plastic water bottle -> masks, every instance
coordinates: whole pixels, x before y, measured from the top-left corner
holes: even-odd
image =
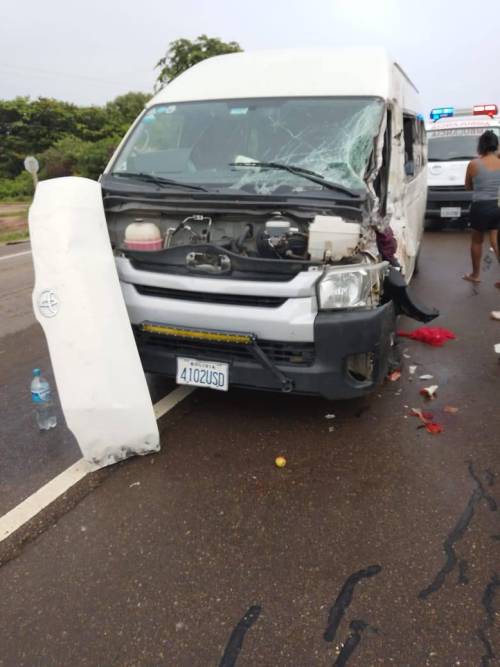
[[[40,430],[47,430],[53,428],[57,425],[57,417],[55,413],[54,406],[51,395],[51,391],[49,383],[41,374],[41,370],[37,368],[32,371],[33,378],[31,384],[31,392],[32,402],[35,409],[36,419]]]

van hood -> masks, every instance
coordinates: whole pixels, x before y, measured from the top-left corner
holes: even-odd
[[[469,160],[463,161],[429,162],[428,173],[428,187],[445,186],[463,188],[465,183],[465,176],[467,167]]]

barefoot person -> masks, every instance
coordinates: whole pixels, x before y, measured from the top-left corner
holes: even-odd
[[[480,137],[478,143],[478,158],[471,161],[467,168],[465,183],[465,189],[473,191],[471,211],[471,247],[472,273],[462,276],[466,280],[476,283],[480,283],[480,267],[484,237],[487,232],[489,236],[489,241],[497,257],[499,257],[498,238],[498,230],[500,226],[500,210],[498,203],[500,184],[500,160],[497,153],[499,146],[498,136],[492,130],[487,130]]]

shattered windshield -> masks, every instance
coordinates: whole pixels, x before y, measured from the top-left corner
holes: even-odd
[[[123,148],[112,168],[112,173],[140,174],[172,179],[179,183],[199,185],[211,190],[241,191],[260,195],[316,192],[325,187],[288,170],[256,167],[255,163],[278,163],[309,170],[332,183],[353,190],[365,191],[366,186],[363,180],[381,122],[384,102],[377,98],[344,98],[291,98],[190,102],[156,105],[146,111]],[[254,164],[245,168],[245,162]]]
[[[442,161],[465,160],[477,157],[477,151],[478,139],[484,131],[492,128],[484,127],[477,128],[456,128],[431,131],[428,134],[428,161]],[[494,128],[492,130],[498,134],[498,130]]]

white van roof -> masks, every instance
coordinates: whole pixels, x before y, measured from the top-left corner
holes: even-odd
[[[405,91],[409,103],[399,102],[404,106],[415,111],[417,90],[410,80],[383,48],[324,48],[320,49],[308,49],[244,52],[214,57],[201,62],[180,75],[153,97],[148,106],[160,103],[172,103],[185,101],[276,97],[338,96],[372,96],[390,99],[396,96],[394,92]]]
[[[461,116],[443,117],[433,122],[429,122],[426,126],[427,131],[430,132],[439,130],[460,129],[469,128],[496,127],[500,127],[500,118],[486,115],[471,115],[469,116]]]

